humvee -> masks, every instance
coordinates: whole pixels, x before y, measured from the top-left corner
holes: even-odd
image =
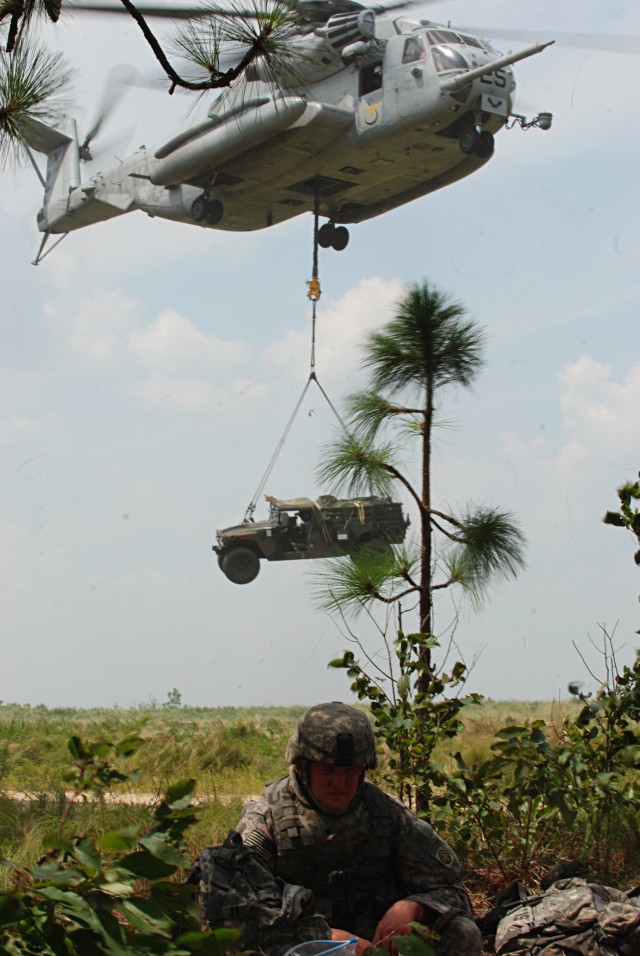
[[[340,500],[326,494],[315,501],[308,498],[282,500],[269,496],[265,496],[270,506],[269,520],[255,522],[247,519],[241,524],[217,531],[217,543],[212,547],[218,556],[218,564],[228,579],[237,584],[247,584],[256,578],[260,568],[260,559],[275,561],[339,557],[351,554],[359,549],[366,548],[385,550],[395,543],[402,543],[410,520],[404,516],[402,504],[387,497],[368,497]]]

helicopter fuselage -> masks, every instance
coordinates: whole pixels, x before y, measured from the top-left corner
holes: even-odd
[[[80,183],[75,121],[67,119],[60,129],[64,144],[50,147],[45,202],[37,220],[43,233],[64,233],[137,209],[153,216],[225,230],[246,231],[262,229],[315,209],[333,223],[355,223],[371,218],[466,177],[486,163],[493,152],[493,135],[505,125],[510,114],[515,83],[510,63],[541,50],[539,46],[512,57],[502,57],[480,39],[421,20],[377,21],[374,31],[362,16],[357,23],[331,31],[333,17],[325,27],[297,40],[304,49],[294,81],[276,91],[255,66],[219,97],[207,117],[152,149],[143,148],[114,168]]]

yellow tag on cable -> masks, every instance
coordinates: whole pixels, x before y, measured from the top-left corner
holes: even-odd
[[[312,279],[307,281],[308,290],[307,295],[308,298],[313,301],[316,301],[320,299],[321,293],[320,283],[318,277],[314,276]]]

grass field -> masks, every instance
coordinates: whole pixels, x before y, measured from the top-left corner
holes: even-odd
[[[134,733],[143,738],[144,743],[126,767],[128,773],[136,772],[136,778],[128,783],[128,789],[146,793],[160,792],[173,780],[190,776],[196,780],[199,795],[210,800],[218,796],[245,795],[261,789],[264,782],[285,772],[284,750],[288,739],[303,708],[195,708],[81,709],[5,704],[0,707],[0,787],[3,791],[16,790],[34,794],[53,793],[68,787],[68,775],[71,759],[66,742],[73,734],[88,740],[115,740]],[[489,700],[465,709],[465,731],[461,738],[453,742],[450,749],[461,750],[471,760],[486,754],[496,731],[507,724],[543,719],[552,735],[572,706],[572,702],[498,702]]]
[[[31,868],[53,844],[78,835],[89,836],[99,845],[103,836],[133,825],[148,831],[154,806],[171,783],[188,778],[196,781],[197,821],[187,832],[187,848],[194,862],[203,846],[221,842],[238,821],[246,796],[260,792],[265,782],[286,773],[284,749],[303,708],[202,708],[158,706],[86,710],[5,704],[0,705],[0,860],[0,891],[30,885],[25,868]],[[450,777],[456,765],[452,755],[459,751],[469,765],[479,764],[489,756],[498,731],[510,725],[529,726],[542,719],[549,744],[561,741],[564,718],[576,716],[580,706],[574,702],[502,702],[487,700],[464,708],[464,728],[459,737],[438,747],[433,758]],[[490,906],[496,891],[511,878],[523,876],[516,868],[508,874],[499,862],[493,863],[475,825],[469,842],[453,817],[436,822],[437,829],[455,848],[462,861],[465,881],[477,913]],[[610,841],[604,840],[610,881],[626,888],[640,881],[640,828],[636,812],[626,812],[613,821],[617,850],[609,854]],[[573,833],[555,817],[549,832],[543,815],[540,829],[549,839],[529,861],[525,879],[532,890],[543,869],[563,856],[576,857],[583,837],[578,826]],[[104,765],[123,774],[123,781],[98,788],[86,785],[92,774],[84,767],[84,793],[79,795],[77,747],[75,760],[67,743],[75,737],[94,747],[96,770],[104,754]],[[517,812],[505,831],[514,861],[525,831]],[[131,755],[111,760],[112,747],[129,738],[139,738]],[[380,763],[383,772],[387,762],[383,747]],[[178,871],[175,878],[184,879],[185,871]],[[525,838],[537,841],[537,831]],[[484,953],[492,953],[490,938]]]
[[[202,802],[198,823],[190,831],[189,841],[195,856],[201,846],[221,841],[238,820],[245,797],[261,791],[264,783],[287,772],[283,750],[303,708],[237,708],[143,707],[135,710],[53,708],[7,704],[0,706],[0,856],[25,867],[38,860],[53,834],[85,833],[94,837],[145,818],[145,802],[157,800],[171,781],[192,777],[197,783],[196,795]],[[76,801],[71,808],[64,794],[73,789],[73,760],[66,743],[74,734],[90,742],[104,741],[115,742],[134,733],[144,741],[132,757],[119,760],[119,767],[128,777],[126,783],[108,788],[107,794],[120,795],[121,803]],[[488,702],[468,708],[463,737],[451,743],[451,751],[461,749],[470,761],[487,754],[495,731],[508,723],[544,719],[552,735],[571,704],[546,702]],[[0,877],[6,887],[14,877],[7,869]],[[142,805],[127,796],[133,794],[142,799]],[[446,762],[447,754],[438,755]]]

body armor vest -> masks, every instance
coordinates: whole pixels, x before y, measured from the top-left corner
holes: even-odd
[[[370,940],[380,918],[398,897],[393,864],[393,822],[390,804],[382,791],[367,782],[363,784],[361,795],[354,808],[339,816],[322,814],[303,802],[291,791],[288,777],[268,784],[265,793],[272,812],[277,853],[277,875],[287,882],[306,886],[313,891],[316,910],[324,915],[333,927],[345,929]]]

